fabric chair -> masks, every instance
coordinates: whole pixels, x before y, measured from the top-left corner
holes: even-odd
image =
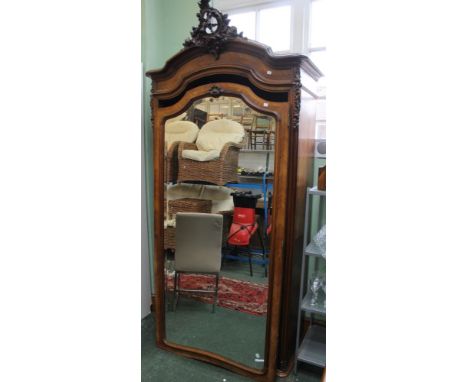
[[[179,146],[178,161],[179,165],[178,171],[177,182],[184,182],[201,181],[219,185],[223,185],[230,182],[237,182],[237,172],[239,152],[245,133],[244,128],[237,122],[226,119],[221,119],[206,123],[199,132],[196,143],[181,143]]]
[[[165,181],[171,183],[177,181],[178,161],[178,147],[181,142],[186,142],[191,143],[195,142],[199,132],[198,126],[194,123],[190,121],[184,121],[179,120],[175,121],[170,121],[166,122],[165,129],[166,162],[166,166]]]
[[[218,293],[219,274],[221,267],[223,216],[219,214],[193,213],[176,213],[176,244],[174,270],[175,268],[174,283],[174,309],[177,304],[179,292],[204,293],[213,293],[213,301],[212,312],[214,312],[217,301]],[[184,273],[207,274],[211,274],[215,275],[215,285],[214,290],[185,290],[180,288],[180,275]]]

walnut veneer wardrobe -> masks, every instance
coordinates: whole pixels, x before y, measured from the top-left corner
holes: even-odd
[[[154,154],[155,278],[155,292],[153,296],[153,306],[157,321],[157,346],[189,357],[209,362],[260,381],[273,381],[276,375],[285,375],[289,373],[294,363],[300,276],[306,191],[306,187],[312,185],[312,164],[314,148],[317,81],[322,74],[307,57],[302,55],[275,55],[268,46],[244,38],[229,22],[227,16],[210,7],[208,1],[200,1],[199,26],[193,29],[191,37],[184,42],[184,49],[168,60],[163,69],[147,71],[146,75],[152,79],[151,99]],[[174,342],[167,335],[167,317],[164,272],[165,251],[163,246],[164,214],[164,127],[165,121],[186,110],[192,102],[204,98],[232,97],[239,99],[251,108],[275,119],[276,123],[275,161],[274,170],[271,244],[268,267],[268,314],[266,318],[265,355],[263,369],[256,369],[217,353]]]

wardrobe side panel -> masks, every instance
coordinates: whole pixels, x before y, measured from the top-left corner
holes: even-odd
[[[316,116],[316,98],[302,89],[301,94],[301,104],[298,130],[293,135],[295,139],[292,150],[295,157],[292,164],[293,180],[294,184],[288,197],[292,199],[289,204],[292,208],[286,217],[289,224],[293,226],[288,241],[288,252],[285,267],[285,282],[283,286],[283,309],[280,342],[279,363],[279,369],[284,372],[289,372],[294,362],[297,327],[297,318],[299,306],[299,297],[304,236],[304,227],[306,188],[312,186],[314,141]]]

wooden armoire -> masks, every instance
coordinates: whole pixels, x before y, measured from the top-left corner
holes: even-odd
[[[295,54],[275,55],[268,46],[244,38],[229,21],[226,15],[209,6],[209,0],[200,0],[199,25],[194,27],[190,38],[185,41],[183,49],[167,61],[163,69],[147,71],[146,75],[152,80],[151,97],[154,163],[155,267],[153,306],[157,322],[157,346],[189,357],[212,363],[261,381],[273,381],[276,375],[285,375],[290,372],[294,364],[304,224],[306,188],[312,186],[317,90],[317,81],[321,76],[320,70],[305,56]],[[226,96],[239,98],[252,108],[276,119],[276,134],[272,216],[271,247],[269,256],[268,283],[269,287],[265,361],[263,370],[254,370],[219,355],[173,343],[166,337],[165,311],[164,256],[164,155],[165,151],[164,126],[167,120],[184,111],[192,101],[205,97],[215,97]]]

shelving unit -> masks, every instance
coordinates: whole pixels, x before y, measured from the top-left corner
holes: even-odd
[[[302,319],[304,313],[326,317],[326,309],[322,302],[317,305],[311,305],[311,292],[307,289],[305,294],[304,288],[307,278],[307,272],[306,267],[309,260],[322,258],[320,250],[311,238],[309,242],[309,225],[311,202],[313,196],[326,198],[326,191],[318,190],[316,186],[307,189],[306,196],[306,205],[304,231],[304,241],[301,272],[301,281],[297,331],[296,344],[296,359],[295,370],[297,373],[297,366],[298,362],[303,362],[324,368],[326,365],[326,331],[325,327],[317,325],[311,325],[303,339],[300,338]]]
[[[265,178],[263,176],[245,175],[238,175],[239,178],[249,179],[262,180]],[[266,180],[272,180],[275,178],[271,177],[265,177]]]
[[[263,222],[264,220],[262,236],[263,234],[263,240],[266,240],[266,231],[269,223],[268,220],[268,192],[273,190],[273,183],[274,177],[266,176],[266,171],[263,176],[243,175],[238,175],[239,180],[244,180],[238,183],[229,183],[224,186],[231,188],[254,190],[260,190],[263,196]],[[268,170],[270,159],[270,154],[274,153],[274,150],[261,150],[241,149],[240,153],[249,153],[266,155],[265,162],[265,169]],[[248,259],[244,257],[235,255],[226,254],[223,258],[244,261],[248,261]],[[253,258],[251,262],[267,266],[269,261],[269,259],[257,259]],[[251,253],[258,255],[262,254],[262,250],[250,249]],[[269,256],[269,251],[265,250],[266,255]],[[255,184],[251,181],[260,181]]]
[[[260,190],[263,195],[264,229],[263,235],[266,236],[266,229],[268,226],[268,192],[273,190],[273,184],[271,183],[274,179],[274,176],[266,176],[269,167],[270,161],[270,154],[274,154],[274,150],[265,150],[241,149],[240,152],[243,153],[248,153],[265,155],[265,172],[263,176],[243,175],[237,175],[242,180],[257,180],[262,182],[260,183],[245,182],[235,183],[230,183],[225,186],[233,188],[250,189],[256,189]]]

